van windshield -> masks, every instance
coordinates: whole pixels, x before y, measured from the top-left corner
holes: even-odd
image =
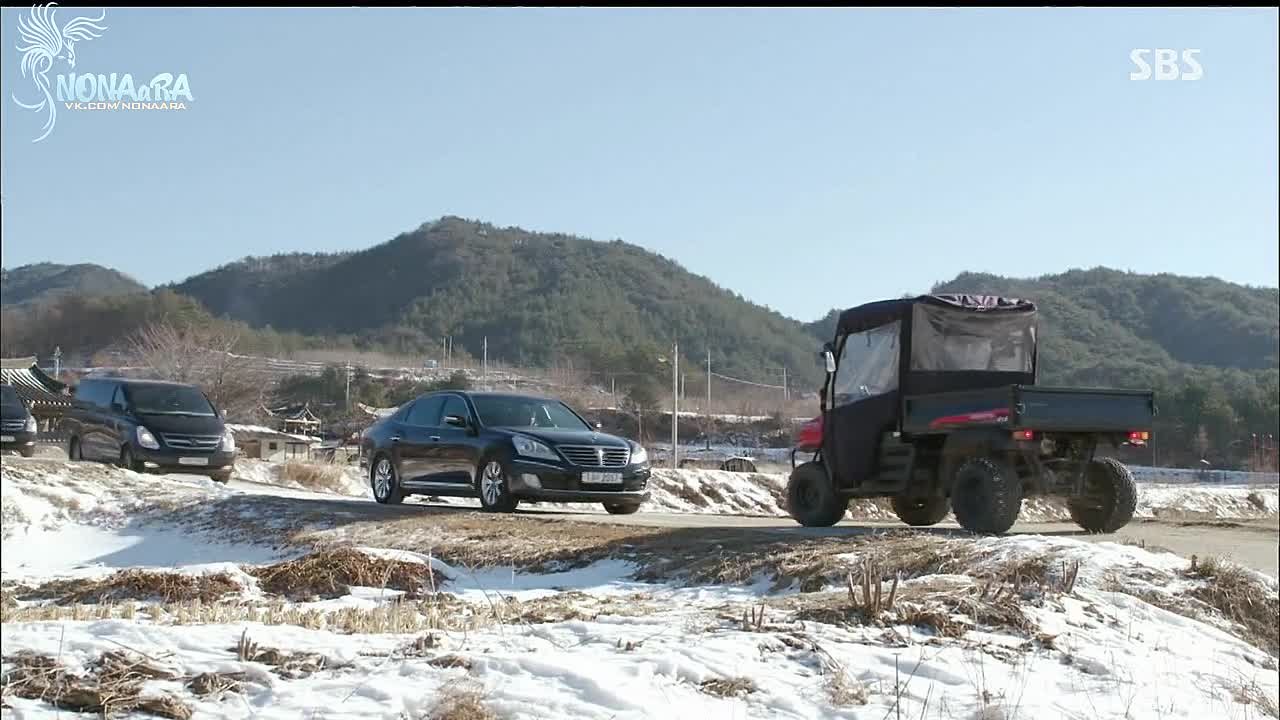
[[[157,385],[134,385],[127,388],[127,393],[134,412],[141,414],[165,415],[216,416],[214,409],[202,393],[194,387]]]
[[[13,387],[6,385],[0,385],[0,404],[8,406],[12,405],[14,406],[22,404],[19,397]]]

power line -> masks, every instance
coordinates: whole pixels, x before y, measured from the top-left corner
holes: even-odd
[[[730,381],[753,386],[774,389],[783,389],[784,385],[777,385],[755,382],[711,372],[710,375],[723,380]]]

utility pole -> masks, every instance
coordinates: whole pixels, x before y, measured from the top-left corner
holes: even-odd
[[[350,385],[352,374],[352,370],[349,360],[345,366],[345,400],[346,410],[349,412],[351,408],[350,397]]]
[[[487,380],[487,336],[484,336],[483,341],[482,368],[482,380]]]
[[[674,342],[672,357],[673,408],[671,429],[672,459],[672,468],[679,468],[678,431],[679,403],[679,369],[678,342]]]
[[[60,362],[62,354],[60,346],[56,346],[52,356],[54,363],[54,376],[56,380],[60,375]]]
[[[789,400],[789,392],[787,382],[787,370],[786,366],[782,366],[782,374],[783,396],[784,402]]]
[[[711,389],[712,372],[711,367],[711,351],[708,346],[707,355],[707,376],[706,399],[706,407],[704,412],[709,416],[711,413],[711,404],[712,400]]]

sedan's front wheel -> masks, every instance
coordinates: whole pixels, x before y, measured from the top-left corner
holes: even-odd
[[[511,495],[507,478],[507,473],[501,462],[497,460],[492,459],[482,462],[480,470],[477,474],[477,490],[482,509],[489,512],[512,512],[517,508],[519,501]]]

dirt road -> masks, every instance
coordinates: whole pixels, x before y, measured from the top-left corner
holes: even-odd
[[[1090,535],[1071,523],[1020,523],[1013,528],[1013,533],[1066,536],[1096,542],[1126,542],[1141,543],[1151,550],[1167,550],[1188,558],[1192,555],[1224,557],[1275,577],[1280,577],[1280,518],[1262,520],[1183,522],[1136,520],[1116,534]],[[703,514],[642,512],[627,516],[610,515],[593,507],[579,512],[523,506],[518,514],[538,517],[611,524],[678,529],[711,529],[740,528],[746,531],[801,536],[852,535],[905,527],[897,522],[845,521],[832,528],[802,528],[789,518]],[[424,503],[420,498],[400,507],[382,506],[365,499],[349,498],[319,500],[316,495],[234,480],[232,487],[251,494],[306,497],[306,504],[327,506],[326,512],[367,520],[380,518],[397,519],[416,512],[475,512],[479,507]],[[960,535],[965,533],[953,523],[942,523],[923,532]]]
[[[1153,550],[1167,550],[1186,557],[1216,555],[1280,578],[1280,518],[1267,520],[1211,522],[1207,523],[1175,523],[1151,521],[1135,521],[1117,533],[1109,535],[1088,534],[1071,523],[1023,523],[1015,526],[1012,533],[1066,536],[1097,542],[1138,542]],[[615,516],[593,513],[566,513],[532,509],[530,513],[559,515],[572,520],[678,528],[713,528],[736,527],[762,532],[787,533],[804,536],[857,534],[886,529],[901,529],[903,524],[887,522],[847,521],[831,528],[802,528],[787,518],[684,514],[639,513],[631,516]],[[964,534],[956,524],[943,523],[926,531],[945,534]]]

